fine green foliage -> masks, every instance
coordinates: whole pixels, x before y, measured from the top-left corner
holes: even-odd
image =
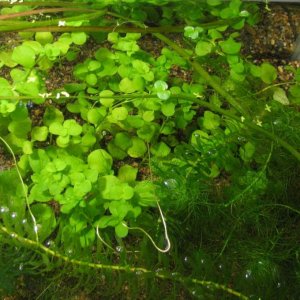
[[[276,68],[267,62],[255,64],[241,54],[240,31],[245,24],[253,25],[257,17],[257,6],[237,0],[226,1],[214,0],[198,1],[160,0],[87,1],[66,2],[1,3],[0,32],[15,32],[15,46],[1,49],[0,62],[0,138],[11,153],[17,156],[16,166],[0,172],[0,231],[1,252],[15,243],[20,247],[33,247],[42,257],[33,256],[28,263],[56,270],[48,256],[70,265],[71,279],[76,273],[87,274],[87,268],[106,271],[101,289],[110,296],[113,290],[117,296],[125,285],[130,299],[138,299],[140,291],[154,295],[158,293],[170,298],[183,292],[183,297],[221,298],[224,293],[247,299],[243,294],[271,299],[277,296],[276,284],[290,285],[285,296],[292,298],[297,292],[290,284],[293,277],[299,279],[299,247],[291,243],[299,238],[296,233],[288,233],[299,220],[299,204],[291,198],[283,196],[296,180],[295,171],[299,165],[300,121],[299,114],[300,70],[289,67],[295,79],[289,86],[279,81]],[[153,286],[154,278],[174,282],[174,295],[168,295],[171,286],[162,284],[164,292]],[[292,262],[296,265],[284,281],[285,265]],[[134,286],[140,273],[145,274],[139,292]],[[113,270],[126,272],[118,284]],[[0,277],[0,291],[12,292],[12,286],[2,287]],[[148,52],[146,35],[150,35],[152,44]],[[12,272],[9,278],[15,279],[23,272]],[[61,72],[65,78],[55,80]]]

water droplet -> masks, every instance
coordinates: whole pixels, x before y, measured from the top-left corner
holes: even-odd
[[[6,213],[9,212],[9,208],[4,206],[3,205],[0,209],[1,214],[2,213]]]
[[[248,279],[250,278],[252,272],[250,271],[252,270],[246,270],[245,278]]]
[[[16,212],[12,212],[11,215],[12,218],[16,218],[17,217],[17,213]]]
[[[19,266],[19,270],[22,271],[24,266],[22,262]]]
[[[22,225],[23,224],[27,223],[27,219],[23,219],[22,221]]]
[[[122,246],[117,246],[116,249],[117,252],[123,252],[123,250],[124,250]]]

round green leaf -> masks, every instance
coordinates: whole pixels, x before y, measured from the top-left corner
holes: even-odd
[[[118,178],[123,182],[125,182],[130,183],[135,181],[136,180],[137,172],[138,174],[138,169],[126,164],[122,166],[121,166],[118,172]]]
[[[169,146],[163,142],[160,142],[151,147],[151,153],[156,156],[159,157],[165,157],[169,154],[171,150]]]
[[[94,74],[89,74],[87,75],[86,75],[85,79],[86,83],[90,85],[90,86],[94,86],[96,85],[98,80],[96,75]]]
[[[35,40],[39,42],[42,45],[46,45],[47,43],[51,44],[53,40],[53,36],[51,32],[36,32],[35,35]]]
[[[204,56],[210,53],[211,53],[212,49],[212,44],[210,42],[204,41],[199,41],[196,46],[195,51],[198,56]]]
[[[169,117],[174,115],[175,113],[175,104],[171,102],[163,102],[161,106],[162,113],[166,116]]]
[[[33,141],[46,141],[48,134],[48,128],[46,126],[43,126],[39,127],[35,127],[33,128],[31,133],[31,137]]]
[[[118,107],[112,110],[112,114],[113,118],[119,121],[125,120],[127,118],[128,114],[128,112],[126,108],[124,107]]]
[[[64,128],[67,129],[68,134],[73,136],[77,136],[81,134],[82,132],[82,127],[73,119],[69,119],[71,120],[66,120],[63,125]]]
[[[117,133],[114,139],[114,144],[121,149],[125,151],[130,147],[132,146],[132,140],[128,133],[122,132],[118,132],[120,133]]]
[[[217,115],[209,111],[205,111],[204,115],[203,124],[204,128],[209,129],[207,130],[212,130],[217,128],[220,124],[220,117]]]
[[[241,47],[241,43],[235,42],[233,38],[230,38],[225,41],[222,41],[219,43],[223,52],[227,54],[235,54],[239,53]]]
[[[102,174],[108,174],[110,173],[113,161],[111,155],[104,150],[102,149],[98,149],[93,151],[88,155],[88,164],[90,168],[91,169],[95,170],[99,173]]]
[[[272,83],[277,77],[277,72],[275,67],[268,63],[263,63],[261,66],[261,78],[263,81],[264,82],[268,84]]]
[[[12,59],[17,63],[27,68],[32,68],[35,64],[35,52],[31,47],[23,45],[22,45],[14,48],[12,55]]]
[[[72,32],[71,35],[72,40],[74,44],[78,45],[82,45],[86,42],[87,38],[87,37],[86,33],[82,32]]]
[[[128,155],[134,158],[136,158],[143,157],[146,152],[147,152],[147,148],[145,142],[141,139],[137,137],[133,137],[132,140],[132,145],[127,151]]]
[[[128,230],[127,226],[124,225],[122,221],[121,223],[120,223],[115,227],[115,231],[116,235],[120,238],[123,238],[127,236],[128,234]]]

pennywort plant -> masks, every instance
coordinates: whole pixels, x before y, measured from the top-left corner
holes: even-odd
[[[195,1],[120,1],[109,0],[89,2],[1,2],[0,32],[16,32],[16,45],[11,49],[1,49],[0,65],[3,72],[0,81],[0,137],[18,157],[17,169],[24,179],[22,183],[23,193],[17,196],[8,191],[11,201],[2,200],[0,213],[1,229],[4,234],[14,232],[21,243],[34,246],[45,253],[67,261],[69,253],[93,252],[99,243],[108,249],[125,244],[128,236],[140,241],[137,232],[142,233],[161,252],[170,251],[170,239],[162,206],[170,209],[171,203],[165,197],[153,170],[161,170],[170,176],[166,182],[173,188],[181,184],[172,177],[178,171],[185,182],[196,177],[208,187],[226,175],[234,181],[239,175],[245,192],[239,190],[238,196],[247,192],[257,174],[263,179],[267,177],[266,167],[270,160],[270,148],[283,147],[299,162],[297,140],[289,138],[282,129],[281,109],[292,115],[299,102],[299,71],[294,69],[295,81],[286,91],[278,84],[276,68],[268,63],[255,64],[240,55],[241,45],[239,30],[246,24],[254,24],[257,10],[254,5],[236,0],[227,1],[209,0],[199,3]],[[64,71],[64,64],[72,64],[72,79],[51,87],[47,81],[58,68]],[[0,175],[0,183],[7,184],[10,178],[20,190],[20,183],[9,170]],[[161,238],[154,235],[153,224],[160,218],[164,233]],[[144,35],[150,35],[156,45],[151,53],[146,51]],[[237,194],[230,199],[219,198],[224,208],[239,202]],[[76,264],[81,264],[96,268],[110,268],[102,265],[71,260]],[[50,247],[31,241],[36,237]],[[85,52],[90,45],[98,43],[94,50]],[[111,266],[111,270],[124,270],[123,266]],[[152,224],[145,228],[147,218],[151,219]],[[220,286],[202,282],[208,285],[225,290]],[[227,290],[243,299],[241,294]]]

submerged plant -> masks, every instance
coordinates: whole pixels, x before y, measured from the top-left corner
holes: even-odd
[[[0,137],[13,156],[15,168],[0,173],[0,228],[3,245],[16,245],[40,253],[41,257],[33,256],[31,261],[39,267],[43,265],[54,273],[61,265],[53,266],[54,262],[70,265],[70,278],[77,278],[77,272],[84,274],[91,268],[102,274],[107,296],[126,287],[132,300],[144,289],[152,295],[161,291],[151,283],[163,286],[167,295],[169,282],[174,283],[174,293],[191,293],[192,297],[217,297],[224,292],[247,300],[243,294],[267,297],[277,295],[276,284],[283,284],[284,264],[295,259],[298,250],[288,239],[297,240],[297,234],[284,238],[299,217],[297,203],[288,197],[280,199],[294,179],[287,166],[299,163],[299,124],[298,103],[299,71],[294,69],[295,81],[286,91],[277,81],[277,70],[269,63],[255,64],[240,55],[241,44],[238,31],[246,24],[253,24],[256,12],[255,5],[233,0],[228,2],[208,0],[200,4],[193,1],[110,1],[57,3],[53,2],[1,3],[0,32],[17,31],[22,40],[13,48],[1,51],[1,67],[10,70],[0,81]],[[48,77],[66,63],[72,64],[72,77],[58,86],[49,87]],[[144,34],[152,34],[152,42],[163,43],[160,51],[146,52],[142,39]],[[96,40],[99,44],[93,52],[82,58],[81,46],[89,48]],[[139,292],[133,287],[143,277]],[[282,173],[291,175],[286,178],[276,170],[281,165]],[[81,280],[94,281],[87,275],[82,275]],[[157,283],[156,279],[165,279],[167,284]],[[113,272],[123,272],[127,275],[118,276]],[[293,215],[283,218],[287,211]],[[283,248],[286,256],[279,255]],[[283,152],[290,162],[282,158]],[[291,288],[290,295],[297,292]]]

